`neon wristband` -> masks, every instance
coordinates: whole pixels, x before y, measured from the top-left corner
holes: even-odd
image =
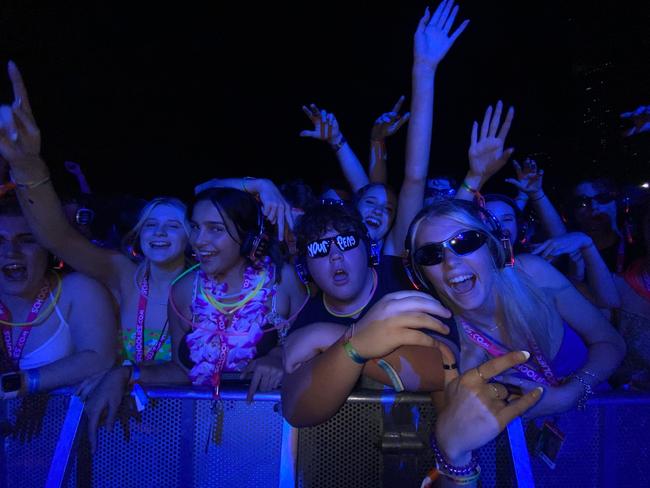
[[[348,340],[343,345],[344,348],[349,357],[357,364],[364,364],[369,360],[361,356]]]

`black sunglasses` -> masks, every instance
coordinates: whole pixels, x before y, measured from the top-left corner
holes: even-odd
[[[307,246],[307,256],[311,258],[320,258],[328,256],[329,254],[332,243],[335,243],[338,249],[344,252],[356,248],[359,244],[360,240],[355,233],[350,233],[348,234],[342,234],[312,241]]]
[[[416,264],[424,266],[432,266],[440,264],[444,259],[444,248],[450,249],[455,254],[460,256],[469,254],[477,250],[487,241],[488,237],[485,233],[472,230],[466,230],[442,242],[426,244],[415,251],[414,260]]]
[[[580,207],[585,208],[591,205],[593,201],[595,201],[600,204],[607,204],[612,202],[616,198],[613,194],[609,192],[603,192],[592,196],[582,195],[574,198],[573,203],[574,207],[578,208]]]

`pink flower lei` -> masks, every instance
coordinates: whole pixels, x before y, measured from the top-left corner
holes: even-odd
[[[192,305],[194,330],[187,335],[186,340],[194,366],[188,374],[194,385],[212,385],[218,393],[221,371],[241,371],[256,356],[258,343],[264,334],[263,327],[270,312],[267,303],[274,298],[276,292],[275,283],[275,269],[267,256],[259,267],[249,266],[245,270],[241,292],[234,297],[228,294],[228,284],[214,282],[200,269],[197,276],[198,284],[197,289],[203,292],[196,292]],[[228,296],[230,302],[244,299],[250,293],[260,284],[260,280],[264,280],[260,289],[241,308],[235,309],[233,313],[222,313],[210,301],[223,302],[224,297]]]

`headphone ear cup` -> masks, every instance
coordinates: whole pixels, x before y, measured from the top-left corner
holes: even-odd
[[[372,239],[368,238],[367,242],[368,246],[368,265],[371,267],[375,267],[379,265],[380,261],[380,252],[378,243]]]
[[[295,263],[294,268],[295,266],[296,273],[303,284],[307,285],[311,280],[305,259],[303,256],[298,256]]]

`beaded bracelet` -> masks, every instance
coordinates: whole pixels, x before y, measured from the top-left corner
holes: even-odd
[[[455,484],[463,485],[472,483],[479,478],[481,470],[476,455],[472,452],[471,460],[467,465],[458,467],[451,464],[445,458],[438,446],[434,435],[431,435],[431,447],[433,452],[437,470],[442,475],[454,481]]]
[[[573,374],[569,378],[577,380],[583,387],[583,392],[582,396],[578,400],[577,405],[577,409],[583,411],[586,409],[586,404],[590,396],[594,396],[594,392],[591,384],[584,379],[578,372]]]

